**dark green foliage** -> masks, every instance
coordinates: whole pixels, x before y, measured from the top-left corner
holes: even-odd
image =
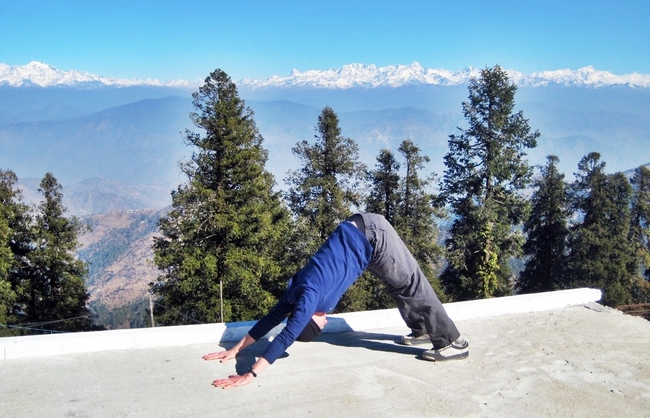
[[[0,264],[0,323],[13,327],[0,329],[0,335],[23,334],[44,332],[83,331],[93,329],[86,305],[87,295],[83,278],[86,274],[85,264],[73,256],[78,244],[77,237],[85,227],[77,218],[64,218],[65,208],[62,204],[61,186],[51,173],[47,173],[41,181],[39,190],[43,196],[43,201],[33,211],[23,203],[21,194],[15,187],[17,179],[13,172],[0,170],[0,251],[3,255]]]
[[[397,215],[398,207],[400,203],[400,165],[390,150],[382,149],[377,159],[376,169],[369,173],[369,180],[371,187],[366,202],[366,211],[383,215],[390,223],[394,225]]]
[[[524,225],[524,232],[527,238],[523,248],[523,253],[525,260],[525,269],[521,274],[516,288],[523,293],[550,291],[564,288],[567,238],[569,233],[567,223],[568,215],[568,203],[567,186],[564,181],[564,175],[558,172],[557,165],[559,161],[558,157],[552,155],[547,157],[547,165],[542,168],[541,175],[534,183],[535,192],[532,197],[532,207],[530,215]]]
[[[421,156],[419,148],[410,140],[404,140],[398,150],[404,157],[405,175],[400,184],[400,202],[398,206],[397,215],[394,223],[396,230],[416,259],[425,274],[431,282],[439,297],[445,299],[437,279],[442,263],[443,249],[438,243],[440,233],[435,218],[440,218],[444,216],[444,212],[433,205],[437,198],[431,191],[436,177],[420,178],[419,173],[430,160],[428,156]]]
[[[442,263],[442,249],[438,243],[439,230],[434,218],[443,215],[433,205],[435,197],[430,191],[434,178],[430,177],[423,179],[418,174],[429,160],[428,156],[420,156],[420,149],[410,140],[404,140],[398,149],[404,158],[405,175],[402,179],[399,172],[400,164],[389,150],[381,150],[377,160],[376,169],[369,174],[369,180],[372,185],[366,200],[366,211],[383,214],[394,227],[416,259],[441,300],[446,300],[437,278],[438,271]],[[340,304],[341,309],[353,311],[360,310],[380,309],[394,307],[394,302],[385,294],[383,286],[378,279],[369,274],[364,274],[344,296]]]
[[[0,324],[16,323],[18,312],[16,307],[17,293],[20,284],[19,277],[21,269],[25,264],[24,255],[28,252],[29,238],[28,226],[31,220],[28,215],[28,208],[22,201],[20,190],[16,189],[17,177],[11,170],[0,170]],[[5,327],[0,327],[0,336],[12,335],[17,333]]]
[[[636,271],[638,276],[634,281],[631,291],[634,303],[650,303],[650,169],[646,166],[641,166],[636,169],[631,181],[633,192],[631,210],[631,221],[629,237],[630,242],[634,249],[636,256],[630,271]]]
[[[319,116],[316,128],[315,143],[311,144],[305,140],[297,144],[292,151],[302,162],[301,169],[289,172],[285,182],[291,186],[285,196],[296,219],[296,233],[292,248],[293,265],[301,267],[327,238],[340,222],[352,214],[351,207],[358,207],[362,201],[362,190],[360,186],[365,176],[366,168],[358,159],[358,146],[354,140],[342,136],[338,117],[332,108],[326,106]],[[367,300],[378,293],[376,281],[369,275],[365,275],[346,293],[337,307],[338,312],[361,310],[366,306]]]
[[[319,115],[314,144],[310,144],[307,140],[298,143],[291,151],[301,159],[302,163],[301,169],[289,172],[286,181],[290,187],[286,196],[291,210],[297,219],[299,238],[302,242],[300,248],[304,254],[297,256],[305,261],[318,248],[341,221],[351,215],[351,207],[360,205],[362,198],[362,191],[360,185],[365,175],[366,167],[358,160],[358,145],[351,139],[342,136],[338,117],[331,107],[325,107]]]
[[[354,312],[392,308],[396,307],[391,298],[386,294],[384,285],[373,275],[366,271],[361,276],[344,294],[337,306],[335,310],[336,313],[343,312]]]
[[[114,309],[109,310],[107,306],[100,301],[94,300],[89,303],[89,308],[94,318],[94,322],[99,325],[108,329],[138,328],[151,327],[149,304],[148,299],[140,299]]]
[[[645,166],[640,166],[635,170],[634,175],[631,180],[633,190],[631,210],[631,222],[629,236],[630,241],[635,248],[637,269],[640,275],[646,280],[650,280],[650,169]]]
[[[399,198],[395,218],[392,222],[396,230],[415,258],[441,300],[446,301],[446,296],[442,290],[438,277],[443,261],[443,249],[438,242],[440,233],[435,218],[443,218],[445,212],[433,205],[437,198],[432,192],[435,176],[429,176],[421,179],[419,172],[425,168],[425,164],[430,161],[429,157],[420,155],[420,149],[410,140],[404,140],[398,149],[404,159],[404,177],[400,179],[398,193]]]
[[[603,290],[603,303],[609,306],[614,306],[631,303],[632,299],[630,291],[634,275],[634,245],[628,238],[630,226],[630,200],[632,193],[631,185],[622,173],[607,175],[604,171],[605,162],[600,162],[600,154],[591,152],[580,161],[576,175],[576,181],[570,186],[571,208],[581,221],[572,226],[569,243],[568,272],[565,287],[595,287]]]
[[[9,272],[11,268],[13,255],[8,244],[11,231],[9,230],[8,223],[4,215],[0,215],[0,324],[7,324],[10,319],[11,310],[16,299],[16,295],[9,280]],[[0,336],[5,335],[6,330],[0,326]]]
[[[390,150],[382,149],[377,159],[376,169],[368,173],[368,180],[371,186],[366,199],[366,212],[382,214],[391,224],[395,223],[400,202],[400,165]],[[394,302],[385,292],[383,284],[378,279],[368,272],[364,272],[362,276],[344,295],[337,309],[348,312],[391,308],[395,306]]]
[[[450,135],[449,144],[450,151],[445,155],[446,170],[444,175],[442,197],[450,206],[455,216],[451,229],[451,237],[447,240],[448,266],[441,277],[446,292],[455,300],[486,298],[511,293],[509,258],[519,255],[523,239],[514,227],[525,219],[528,203],[520,194],[530,181],[532,170],[524,158],[526,149],[535,147],[538,131],[532,132],[522,112],[514,113],[516,85],[510,83],[506,74],[500,67],[482,69],[480,78],[471,80],[469,86],[469,101],[463,104],[463,113],[470,127],[456,135]]]
[[[13,189],[17,179],[13,173],[2,171],[0,189],[0,229],[9,239],[8,246],[4,239],[0,248],[9,255],[1,271],[0,282],[0,302],[11,301],[11,306],[5,305],[2,313],[5,321],[13,327],[11,333],[17,332],[23,334],[34,332],[65,331],[81,331],[93,329],[86,306],[87,295],[83,278],[86,273],[85,264],[73,256],[78,244],[77,237],[85,227],[77,218],[64,218],[65,208],[62,204],[61,186],[51,173],[47,173],[40,183],[40,191],[44,199],[33,213],[23,203],[19,192]],[[6,282],[10,284],[11,290],[7,292]]]
[[[77,238],[85,226],[76,218],[67,218],[63,216],[65,209],[62,204],[61,186],[51,173],[47,173],[41,182],[39,190],[44,198],[36,213],[33,234],[33,247],[29,254],[30,266],[28,270],[28,292],[24,295],[29,297],[24,302],[27,322],[42,323],[50,321],[63,321],[52,323],[47,329],[70,331],[83,331],[92,328],[86,303],[88,297],[83,279],[86,274],[86,268],[83,262],[76,259],[73,255],[78,246]]]
[[[286,254],[287,240],[291,237],[289,213],[282,204],[281,196],[272,190],[275,179],[264,169],[268,153],[262,146],[263,139],[257,130],[252,112],[239,97],[236,86],[222,70],[216,70],[206,78],[205,83],[193,96],[195,111],[191,117],[199,132],[186,131],[186,143],[194,149],[191,160],[180,165],[189,180],[172,193],[173,210],[159,222],[163,236],[154,242],[155,262],[162,272],[152,289],[158,298],[155,310],[156,320],[163,324],[252,320],[260,317],[274,305],[286,279]],[[224,318],[220,317],[220,281],[223,285]]]

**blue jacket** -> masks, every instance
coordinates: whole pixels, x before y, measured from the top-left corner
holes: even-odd
[[[286,326],[269,345],[262,356],[271,364],[296,340],[315,312],[332,312],[343,294],[358,278],[368,266],[371,260],[373,249],[363,233],[350,222],[342,222],[302,269],[292,277],[284,294],[275,307],[252,327],[248,334],[256,341],[288,317]]]

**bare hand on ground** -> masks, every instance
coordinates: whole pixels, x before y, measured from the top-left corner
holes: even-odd
[[[216,387],[226,388],[246,385],[249,384],[252,378],[248,373],[241,376],[236,374],[232,375],[225,379],[218,379],[212,382],[212,385]]]
[[[235,358],[236,354],[231,351],[232,350],[228,350],[226,351],[214,352],[204,355],[202,358],[207,361],[214,360],[220,360],[222,363],[231,359]]]

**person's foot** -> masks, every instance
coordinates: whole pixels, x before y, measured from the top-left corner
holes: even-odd
[[[413,333],[409,334],[401,337],[398,342],[404,345],[411,345],[426,344],[430,343],[430,335],[426,334],[417,335]]]
[[[433,348],[422,353],[423,358],[430,361],[442,361],[464,359],[468,357],[469,353],[469,342],[463,337],[461,337],[449,345],[438,349]]]

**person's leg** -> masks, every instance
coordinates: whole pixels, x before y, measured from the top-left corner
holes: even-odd
[[[386,292],[395,303],[401,316],[406,324],[411,330],[410,334],[401,337],[400,343],[409,345],[429,343],[430,339],[425,326],[423,317],[411,309],[409,305],[405,303],[404,299],[399,296],[399,292],[391,285],[382,279]]]
[[[448,315],[418,264],[395,230],[383,216],[372,214],[363,214],[366,234],[374,248],[373,258],[367,270],[379,278],[386,286],[388,294],[395,300],[401,315],[415,336],[425,332],[429,335],[435,349],[447,346],[460,337],[460,333]]]

